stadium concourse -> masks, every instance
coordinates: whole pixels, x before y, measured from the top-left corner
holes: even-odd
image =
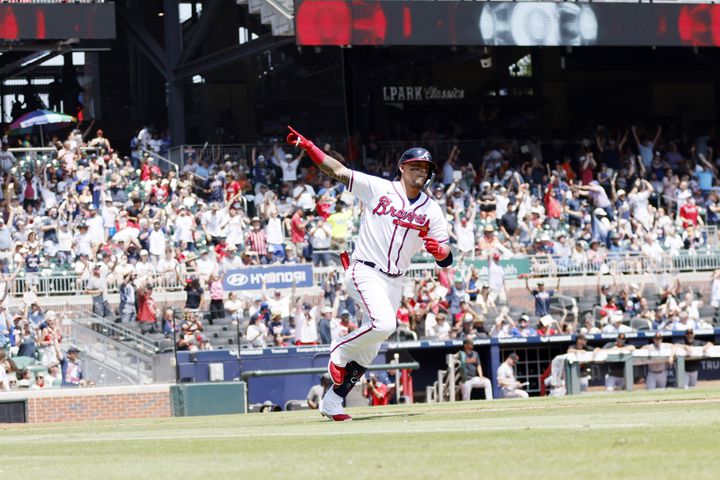
[[[93,384],[83,377],[78,353],[63,347],[62,313],[48,307],[48,297],[79,294],[91,296],[93,313],[156,339],[168,339],[178,350],[197,351],[229,347],[228,326],[242,330],[241,347],[327,344],[357,327],[361,307],[352,302],[338,273],[337,253],[351,248],[360,206],[342,186],[321,175],[308,159],[275,139],[241,150],[248,154],[186,155],[179,166],[165,159],[167,144],[159,133],[143,128],[128,148],[116,146],[99,130],[46,139],[55,150],[32,150],[40,143],[37,137],[4,137],[0,160],[3,210],[0,219],[0,255],[2,259],[2,303],[0,307],[0,345],[4,351],[0,379],[2,390]],[[457,261],[453,267],[435,271],[420,259],[407,279],[402,305],[397,312],[398,338],[439,340],[628,333],[640,330],[675,331],[713,329],[720,300],[720,275],[709,271],[703,277],[705,297],[678,282],[677,270],[711,269],[717,265],[718,186],[716,145],[706,137],[689,138],[680,131],[630,125],[616,130],[601,127],[561,142],[548,143],[514,140],[455,143],[451,132],[394,132],[432,150],[441,168],[431,194],[447,214]],[[320,280],[321,296],[265,288],[240,295],[226,289],[225,272],[252,266],[312,264]],[[316,138],[333,156],[375,175],[393,179],[402,145],[354,136],[348,143]],[[591,297],[565,293],[563,282],[576,275],[597,276],[597,294]],[[523,265],[527,293],[509,292],[506,266]],[[169,303],[158,298],[168,291],[181,292],[182,302]],[[627,281],[628,275],[651,273],[642,283]]]

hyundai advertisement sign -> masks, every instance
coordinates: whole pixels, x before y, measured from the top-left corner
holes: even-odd
[[[223,281],[223,286],[226,291],[233,290],[257,290],[262,289],[263,280],[266,282],[267,288],[274,288],[311,287],[313,284],[313,273],[311,264],[301,264],[303,265],[272,266],[252,267],[227,271]]]

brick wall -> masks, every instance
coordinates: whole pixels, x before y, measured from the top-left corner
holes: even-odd
[[[27,399],[27,423],[44,423],[145,418],[170,417],[171,413],[169,385],[147,385],[149,386],[111,387],[80,389],[63,389],[42,391],[15,392],[8,394],[18,400]],[[2,398],[10,400],[9,395]]]

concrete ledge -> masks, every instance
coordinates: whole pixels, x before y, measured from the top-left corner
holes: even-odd
[[[170,384],[160,384],[158,385],[109,387],[77,389],[73,388],[16,392],[0,394],[0,402],[24,401],[26,406],[26,423],[53,423],[83,421],[171,417]]]

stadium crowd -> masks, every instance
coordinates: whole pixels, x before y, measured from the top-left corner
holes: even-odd
[[[33,138],[3,139],[0,154],[1,185],[0,246],[1,280],[0,347],[19,349],[31,341],[48,351],[48,317],[54,316],[38,307],[37,294],[49,285],[38,280],[61,271],[75,273],[79,289],[92,296],[94,313],[130,324],[137,322],[142,332],[179,333],[177,348],[194,350],[214,348],[202,333],[204,324],[224,317],[240,323],[247,344],[253,346],[327,343],[357,327],[361,313],[348,294],[336,262],[338,252],[351,248],[360,208],[343,186],[322,175],[308,159],[276,138],[256,146],[245,156],[187,157],[178,170],[162,170],[157,155],[167,152],[167,138],[144,127],[133,140],[128,157],[116,150],[101,129],[89,140],[77,129],[64,139],[52,138],[53,154],[11,153],[9,146],[32,146]],[[481,152],[465,152],[456,144],[445,158],[438,158],[438,177],[431,194],[446,213],[458,260],[453,268],[425,271],[424,277],[409,282],[397,315],[399,337],[436,339],[624,332],[638,329],[681,330],[711,326],[714,320],[700,317],[701,298],[674,282],[664,286],[656,298],[647,299],[642,286],[626,282],[620,270],[641,272],[646,265],[659,264],[664,256],[697,255],[713,244],[720,206],[717,189],[718,157],[707,137],[692,140],[665,138],[661,128],[646,130],[634,126],[616,132],[600,127],[591,138],[565,144],[560,150],[534,141],[503,141],[490,144]],[[598,299],[588,314],[566,304],[550,308],[561,283],[549,289],[534,279],[526,284],[535,305],[534,311],[516,312],[509,309],[502,261],[528,256],[556,278],[579,270],[598,272]],[[292,265],[302,262],[326,268],[323,305],[311,305],[302,298],[264,289],[261,296],[247,297],[223,290],[223,277],[226,271],[253,265]],[[384,178],[394,179],[400,147],[384,147],[373,136],[364,142],[354,135],[342,154],[326,142],[323,148],[332,156]],[[185,323],[157,305],[154,290],[177,285],[187,292]],[[21,281],[26,291],[20,310],[9,312],[7,298]],[[720,279],[713,277],[711,304],[716,308],[720,301]],[[463,260],[488,260],[487,277]],[[109,287],[117,288],[121,298],[117,309],[109,303]],[[416,140],[431,147],[438,140],[430,130]],[[47,353],[48,367],[58,366],[57,354]]]

